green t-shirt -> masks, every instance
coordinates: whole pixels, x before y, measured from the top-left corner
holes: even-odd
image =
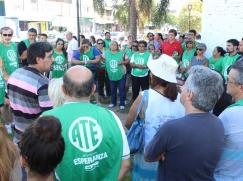
[[[6,46],[2,43],[0,43],[0,56],[3,61],[3,67],[7,74],[10,75],[18,68],[19,68],[19,64],[17,52],[16,44],[12,42],[11,42],[9,46]]]
[[[220,73],[222,72],[222,62],[224,58],[225,57],[220,56],[222,57],[220,57],[216,60],[212,57],[209,58],[209,68],[216,71]]]
[[[63,55],[63,51],[60,55],[58,52],[55,51],[54,50],[52,55],[54,59],[54,61],[52,65],[52,70],[51,74],[52,78],[59,78],[64,76],[66,69],[66,59],[64,53]]]
[[[111,39],[104,39],[105,46],[105,50],[109,50],[110,49]]]
[[[130,60],[131,58],[131,57],[133,54],[132,50],[127,46],[126,46],[124,54],[125,53],[128,57]]]
[[[137,65],[138,65],[138,64],[146,66],[150,55],[150,52],[147,51],[143,53],[137,52],[136,52],[133,54],[134,58],[134,62],[130,62]],[[148,68],[144,69],[132,68],[131,74],[134,76],[139,77],[144,77],[148,75]]]
[[[194,56],[196,49],[192,49],[192,50],[188,52],[187,50],[184,51],[182,57],[182,63],[183,67],[187,68],[190,64],[191,60]],[[186,78],[188,77],[188,73],[186,72],[182,75]]]
[[[112,113],[108,110],[90,103],[74,102],[66,103],[62,106],[43,113],[43,115],[51,115],[59,118],[62,128],[62,134],[65,144],[65,152],[62,161],[56,168],[56,172],[61,181],[70,181],[68,180],[77,181],[96,181],[100,180],[106,181],[117,180],[121,165],[123,149],[123,144],[121,131]]]
[[[106,68],[108,75],[109,79],[113,81],[116,81],[121,80],[124,74],[123,64],[122,66],[122,64],[118,65],[120,64],[118,63],[123,61],[123,53],[120,49],[117,53],[113,54],[110,50],[106,50],[108,51],[105,51],[106,64]]]
[[[94,60],[95,58],[93,51],[94,51],[94,47],[91,47],[89,51],[88,52],[84,52],[84,53],[80,55],[80,60],[85,62],[85,66],[90,69],[94,68],[96,66],[94,64],[88,63],[86,63],[90,60]]]
[[[2,70],[0,70],[0,104],[1,106],[4,102],[5,96],[5,81],[3,75]]]
[[[224,59],[222,61],[222,70],[221,74],[224,76],[225,80],[227,80],[227,76],[228,76],[227,72],[228,68],[241,56],[239,54],[235,54],[234,56],[225,55]]]
[[[188,52],[187,50],[183,52],[182,59],[182,63],[183,67],[187,68],[190,64],[192,57],[194,57],[195,51],[193,48],[192,50]]]

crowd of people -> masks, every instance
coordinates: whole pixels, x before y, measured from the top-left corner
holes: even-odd
[[[38,34],[35,28],[28,29],[28,38],[17,44],[11,41],[14,31],[9,27],[2,27],[0,31],[1,36],[0,49],[0,103],[3,121],[0,125],[0,180],[39,180],[44,181],[65,180],[122,180],[131,169],[132,180],[197,181],[203,180],[230,181],[243,181],[243,170],[242,166],[243,146],[241,138],[243,134],[243,124],[240,120],[243,116],[243,40],[230,39],[226,41],[226,51],[223,47],[215,46],[211,57],[204,56],[207,49],[206,44],[196,40],[197,32],[193,29],[188,32],[186,37],[182,36],[177,40],[177,31],[173,29],[169,30],[167,39],[163,39],[162,33],[147,33],[148,41],[138,40],[130,34],[127,38],[127,42],[123,45],[111,40],[110,33],[106,31],[104,39],[96,39],[92,35],[88,40],[82,34],[80,45],[71,32],[66,32],[66,40],[58,38],[53,46],[49,42],[46,34]],[[130,156],[129,142],[125,133],[125,128],[130,129],[137,117],[145,119],[143,127],[144,139],[141,148]],[[119,103],[119,109],[124,110],[128,102],[132,103],[124,125],[114,112],[107,108],[115,108]],[[11,138],[7,133],[4,113],[5,107],[9,107],[11,120]],[[111,100],[106,109],[100,102],[101,98],[105,100]],[[129,101],[128,92],[131,86],[132,97]],[[91,101],[94,96],[96,101]]]

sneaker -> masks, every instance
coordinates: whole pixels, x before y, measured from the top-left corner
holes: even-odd
[[[115,107],[115,105],[114,104],[110,104],[106,107],[111,108]]]
[[[125,106],[120,106],[120,110],[124,110],[125,108]]]

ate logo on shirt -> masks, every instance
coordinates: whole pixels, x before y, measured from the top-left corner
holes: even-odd
[[[55,58],[55,62],[58,64],[62,64],[63,62],[63,57],[62,56],[58,56]]]
[[[7,56],[10,61],[14,62],[16,59],[16,55],[15,51],[11,50],[8,50],[7,52]]]
[[[144,63],[144,59],[142,58],[138,58],[136,61],[137,64],[143,65]]]
[[[71,125],[68,132],[69,138],[70,141],[73,146],[82,151],[88,153],[86,152],[91,152],[97,148],[101,143],[103,138],[103,134],[101,128],[95,119],[88,117],[80,117],[76,119]]]
[[[115,72],[117,71],[118,64],[116,60],[111,60],[110,62],[110,66],[112,70],[110,71]]]
[[[210,63],[209,68],[213,70],[215,69],[215,66],[212,64],[211,65]]]
[[[88,56],[87,55],[83,55],[83,60],[85,63],[85,64],[90,60]]]

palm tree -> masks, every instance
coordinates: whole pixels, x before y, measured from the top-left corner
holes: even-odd
[[[144,26],[144,22],[149,21],[151,20],[150,15],[151,17],[151,12],[153,4],[154,3],[153,0],[124,0],[124,2],[128,4],[128,18],[129,26],[128,24],[129,29],[129,33],[133,35],[135,38],[137,35],[137,30],[139,24],[141,28],[142,27]],[[156,6],[155,12],[156,14],[161,16],[161,18],[164,18],[166,15],[169,3],[169,0],[160,0],[160,1]],[[95,11],[96,11],[101,14],[105,13],[104,12],[105,0],[93,0],[94,4]],[[117,0],[113,0],[116,5]]]

